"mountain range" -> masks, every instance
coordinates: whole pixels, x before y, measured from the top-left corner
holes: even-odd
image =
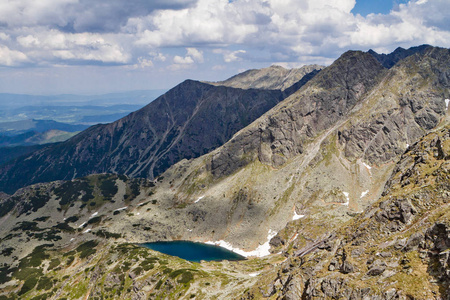
[[[93,126],[65,142],[45,147],[0,165],[0,205],[0,230],[2,263],[0,267],[0,296],[4,299],[83,299],[87,298],[176,299],[447,299],[450,294],[450,216],[448,202],[450,198],[450,130],[448,106],[450,95],[450,50],[425,45],[408,49],[398,49],[390,54],[349,50],[328,67],[311,66],[296,70],[287,70],[277,66],[244,72],[222,82],[211,83],[188,80],[175,87],[145,107],[111,124]],[[140,247],[138,243],[173,240],[212,242],[235,249],[249,257],[245,261],[192,263]]]

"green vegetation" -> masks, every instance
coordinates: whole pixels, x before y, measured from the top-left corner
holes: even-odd
[[[122,235],[117,233],[113,233],[103,230],[99,230],[95,232],[94,233],[94,234],[100,237],[108,239],[112,238],[116,239],[121,238]]]
[[[10,256],[15,249],[11,247],[10,247],[3,249],[0,253],[0,255],[5,256]]]
[[[62,206],[65,206],[70,203],[75,202],[82,194],[81,201],[86,202],[94,198],[93,194],[93,190],[86,178],[82,178],[77,180],[72,181],[68,181],[64,183],[59,187],[55,189],[55,195],[60,198],[59,204]]]
[[[102,218],[102,216],[96,216],[96,217],[89,219],[87,222],[88,225],[95,224],[97,224],[101,222]]]
[[[82,259],[87,257],[95,253],[96,253],[96,249],[94,249],[98,244],[98,242],[93,240],[90,240],[78,246],[76,249],[77,252],[80,252],[80,258]]]
[[[51,270],[57,267],[61,264],[61,261],[57,258],[55,258],[51,260],[49,266],[48,265],[48,270]]]
[[[118,187],[116,186],[116,182],[117,176],[111,175],[99,175],[100,184],[100,188],[106,202],[107,201],[112,200],[112,198],[118,191]]]
[[[49,216],[43,216],[41,217],[36,218],[32,221],[44,222],[46,221],[51,217]]]

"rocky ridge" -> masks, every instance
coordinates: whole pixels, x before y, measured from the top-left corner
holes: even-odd
[[[300,68],[286,69],[281,66],[274,65],[267,68],[247,70],[224,81],[216,82],[208,82],[214,85],[226,86],[231,87],[245,89],[266,89],[270,90],[274,89],[283,91],[289,88],[299,81],[305,76],[313,72],[317,72],[325,67],[317,65],[308,65]]]

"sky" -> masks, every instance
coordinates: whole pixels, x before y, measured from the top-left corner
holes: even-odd
[[[345,51],[373,49],[380,53],[390,53],[398,47],[406,48],[423,44],[450,48],[450,0],[151,0],[0,0],[0,93],[46,94],[98,94],[133,90],[168,89],[187,79],[218,81],[248,69],[266,67],[275,64],[290,68],[310,64],[329,65]]]

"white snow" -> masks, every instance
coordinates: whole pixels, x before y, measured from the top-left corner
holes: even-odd
[[[270,255],[269,249],[270,249],[269,241],[278,233],[269,229],[267,240],[267,242],[261,245],[256,249],[252,251],[247,252],[243,250],[238,248],[234,248],[231,244],[223,240],[218,241],[214,242],[210,241],[207,241],[206,244],[216,245],[227,249],[245,257],[262,257]]]
[[[139,211],[136,215],[140,215]]]
[[[73,241],[74,239],[75,238],[71,238],[70,241]]]
[[[199,202],[203,197],[204,199],[204,196],[200,196],[196,201],[193,202],[195,203]]]
[[[297,220],[302,218],[306,216],[304,215],[300,215],[296,213],[298,212],[294,211],[294,215],[292,219],[293,220]]]
[[[346,203],[342,203],[342,205],[348,206],[349,204],[349,193],[347,192],[343,192],[343,193],[345,196],[347,200],[347,202]]]
[[[126,207],[119,208],[113,211],[119,211],[124,210],[128,208],[128,206],[124,206]]]
[[[296,234],[292,239],[292,241],[296,240],[299,234],[297,232]]]
[[[80,228],[84,226],[87,222],[83,222],[79,227]]]
[[[192,229],[186,229],[190,232],[192,232]]]
[[[448,110],[449,102],[450,104],[450,99],[445,99],[446,110],[447,108]]]
[[[98,216],[98,212],[96,212],[92,214],[90,218],[92,218],[96,216],[97,214]]]
[[[361,194],[360,198],[362,198],[366,195],[368,194],[369,190],[365,190],[367,191],[363,191]]]
[[[406,148],[407,148],[411,145],[408,144],[406,144]]]
[[[364,162],[362,164],[369,170],[373,167],[370,166]]]
[[[258,272],[256,272],[254,273],[247,274],[251,277],[255,277],[259,275],[261,273]]]
[[[91,231],[90,227],[89,229],[87,229],[82,233],[87,233]]]

